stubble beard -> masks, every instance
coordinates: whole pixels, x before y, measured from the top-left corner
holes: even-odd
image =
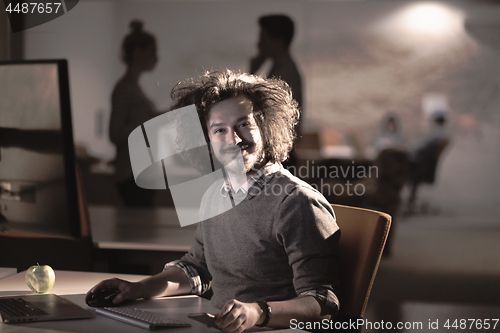
[[[252,171],[258,171],[260,165],[264,159],[265,155],[264,150],[261,144],[256,144],[256,151],[245,158],[242,153],[241,155],[242,163],[239,156],[234,159],[225,165],[225,169],[230,173],[237,175],[247,174]]]

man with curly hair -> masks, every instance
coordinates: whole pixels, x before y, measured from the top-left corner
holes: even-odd
[[[215,182],[204,194],[200,211],[203,220],[198,224],[193,247],[180,260],[167,263],[163,272],[136,283],[115,279],[103,281],[94,287],[87,295],[108,287],[118,288],[122,291],[113,301],[118,304],[124,300],[190,293],[204,295],[209,290],[213,291],[212,303],[221,310],[217,315],[216,324],[226,332],[240,332],[253,326],[290,327],[292,320],[316,321],[335,316],[340,305],[337,296],[339,287],[338,256],[339,231],[332,208],[324,197],[309,185],[290,174],[281,164],[287,158],[295,137],[294,128],[299,116],[297,105],[287,84],[279,79],[267,79],[226,70],[207,72],[196,79],[179,83],[172,91],[175,109],[195,104],[206,139],[216,160],[227,173],[227,177]],[[227,196],[238,202],[232,209],[225,209]]]

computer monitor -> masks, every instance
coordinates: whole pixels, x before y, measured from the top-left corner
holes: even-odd
[[[74,150],[67,60],[43,60],[42,61],[0,62],[0,236],[6,234],[6,229],[66,238],[77,238],[81,236],[74,156]]]

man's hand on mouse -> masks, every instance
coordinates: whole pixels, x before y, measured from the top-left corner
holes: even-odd
[[[101,290],[109,288],[115,288],[121,291],[117,296],[113,300],[113,304],[118,304],[126,300],[135,300],[140,298],[142,287],[141,283],[135,283],[116,278],[105,280],[100,282],[87,292],[85,299],[89,299],[95,293]]]

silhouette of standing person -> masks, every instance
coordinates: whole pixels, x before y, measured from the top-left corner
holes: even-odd
[[[134,19],[130,24],[131,31],[124,39],[122,43],[122,58],[127,67],[124,76],[116,83],[112,95],[112,108],[109,129],[109,136],[111,141],[116,147],[116,157],[114,161],[115,168],[114,181],[123,203],[127,206],[152,206],[155,192],[151,190],[142,189],[135,184],[129,156],[128,143],[128,137],[131,132],[146,121],[158,115],[153,103],[145,94],[139,85],[140,76],[144,73],[153,70],[157,62],[157,49],[155,36],[143,30],[143,23]]]
[[[256,73],[266,60],[271,59],[273,63],[271,70],[267,75],[269,77],[276,77],[286,82],[291,88],[293,98],[297,101],[301,114],[298,125],[295,127],[297,138],[301,138],[301,119],[303,119],[303,104],[302,81],[298,66],[292,58],[290,52],[290,47],[294,34],[295,27],[292,19],[286,15],[278,14],[261,16],[258,21],[260,27],[260,31],[258,45],[258,54],[254,57],[250,59],[250,74]],[[294,150],[291,151],[289,159],[282,164],[286,167],[296,165],[296,158]]]

